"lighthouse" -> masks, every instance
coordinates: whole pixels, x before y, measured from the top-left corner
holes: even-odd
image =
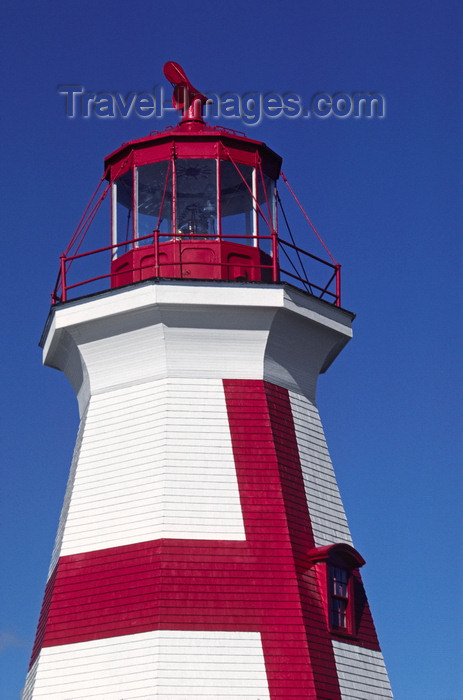
[[[339,265],[321,260],[283,239],[278,228],[280,157],[263,143],[226,128],[208,126],[201,115],[207,98],[194,88],[180,66],[170,61],[163,70],[174,88],[173,102],[182,115],[177,126],[125,144],[105,159],[103,196],[110,198],[110,236],[91,252],[76,246],[63,253],[53,302],[42,338],[44,364],[63,371],[76,392],[80,423],[39,622],[22,700],[202,700],[377,699],[393,697],[360,574],[364,560],[352,541],[316,405],[317,377],[327,370],[351,337],[353,314],[341,306]],[[328,273],[325,284],[304,271],[318,264]],[[311,264],[300,269],[284,261],[305,258]]]

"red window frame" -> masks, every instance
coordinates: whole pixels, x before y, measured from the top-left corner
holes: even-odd
[[[328,628],[333,636],[348,637],[354,637],[357,633],[355,611],[355,599],[354,572],[366,563],[359,553],[351,546],[344,543],[340,543],[314,549],[308,553],[309,567],[316,570]]]

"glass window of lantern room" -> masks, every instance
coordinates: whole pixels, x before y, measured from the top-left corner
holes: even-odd
[[[123,245],[128,241],[132,240],[133,236],[133,172],[130,170],[117,179],[112,184],[111,227],[112,229],[112,257],[114,258],[126,252],[133,245]]]
[[[257,181],[255,168],[249,165],[239,164],[235,165],[229,161],[221,160],[220,165],[220,187],[221,225],[222,237],[227,238],[235,242],[251,245],[257,245],[257,218],[253,195],[256,190]]]
[[[259,166],[257,178],[258,182],[257,190],[258,194],[257,199],[259,206],[259,236],[265,237],[260,239],[260,248],[270,254],[272,246],[271,243],[271,238],[272,231],[276,230],[277,224],[276,218],[275,181],[263,173]]]
[[[138,245],[153,244],[153,233],[157,231],[171,237],[173,233],[172,216],[172,168],[171,161],[162,161],[141,166],[137,168],[137,187],[138,191],[137,202],[137,231]]]
[[[188,238],[217,238],[217,163],[215,159],[186,159],[178,158],[175,162],[176,196],[175,200],[176,216],[176,235]]]

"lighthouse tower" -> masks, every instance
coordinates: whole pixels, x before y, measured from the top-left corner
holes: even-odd
[[[203,95],[194,89],[177,63],[165,66],[182,119],[176,127],[127,143],[105,159],[105,180],[111,199],[111,244],[103,250],[108,266],[74,282],[70,268],[94,259],[87,252],[62,255],[59,279],[42,341],[45,364],[63,371],[76,391],[81,420],[32,655],[22,700],[200,700],[377,699],[393,697],[359,571],[365,562],[352,542],[315,402],[316,382],[350,339],[353,315],[340,306],[339,266],[326,264],[334,290],[290,269],[285,274],[275,190],[282,159],[262,143],[226,129],[207,126],[202,120]],[[305,253],[291,244],[286,244],[299,259]],[[102,254],[103,240],[94,258]]]

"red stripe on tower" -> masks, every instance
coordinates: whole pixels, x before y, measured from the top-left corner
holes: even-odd
[[[315,545],[306,501],[292,414],[288,391],[267,382],[224,380],[225,392],[242,505],[246,523],[252,523],[246,537],[253,539],[257,535],[276,558],[285,556],[291,563],[291,573],[297,586],[297,603],[293,613],[292,630],[289,615],[286,627],[289,632],[305,638],[298,650],[301,668],[309,668],[313,679],[313,698],[324,697],[335,700],[341,698],[330,637],[325,622],[321,599],[314,576],[309,573],[303,578],[300,565],[305,552]],[[279,655],[280,640],[274,637],[269,639],[264,631],[262,635],[266,664],[268,658]],[[277,498],[274,509],[266,508],[265,501],[274,493],[269,476],[275,476]],[[271,460],[265,452],[265,438],[270,439],[272,446]],[[285,674],[290,675],[296,659],[291,659]],[[270,688],[274,670],[267,665]],[[277,524],[281,519],[284,540],[280,539],[281,531]],[[260,481],[255,477],[259,469]]]
[[[299,696],[318,697],[323,690],[329,700],[340,698],[332,649],[314,580],[297,581],[296,562],[314,545],[304,496],[297,447],[287,391],[260,381],[228,381],[224,382],[241,501],[247,542],[220,542],[193,540],[161,540],[60,558],[46,598],[40,629],[31,664],[40,652],[40,643],[45,647],[139,633],[157,629],[257,631],[261,633],[271,699]],[[304,596],[312,598],[311,607],[304,602]]]

